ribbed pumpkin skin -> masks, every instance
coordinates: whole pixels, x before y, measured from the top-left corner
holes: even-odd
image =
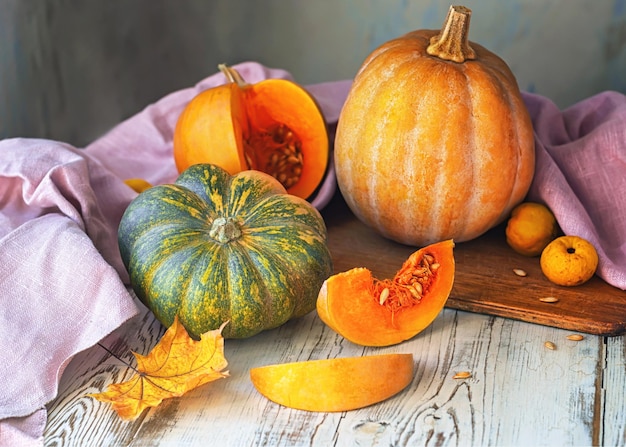
[[[285,193],[285,189],[269,175],[256,171],[245,171],[231,177],[226,171],[214,165],[198,164],[189,168],[180,175],[175,184],[156,186],[140,194],[129,206],[123,216],[118,233],[121,255],[130,275],[131,283],[137,295],[165,326],[170,326],[177,312],[181,322],[192,335],[196,336],[219,327],[224,321],[230,321],[222,333],[227,338],[244,338],[281,325],[290,319],[304,315],[314,309],[318,292],[323,282],[332,272],[332,262],[326,243],[326,227],[318,211],[303,199]],[[219,218],[233,219],[242,233],[228,240],[231,233],[223,232],[221,241],[211,234],[212,224]]]
[[[439,32],[432,30],[419,30],[383,44],[367,58],[358,72],[339,119],[335,143],[335,165],[339,187],[349,206],[358,218],[388,238],[410,245],[423,246],[446,239],[453,239],[457,242],[473,239],[504,220],[514,206],[525,197],[533,177],[535,160],[532,125],[513,74],[501,59],[478,44],[472,43],[477,59],[458,63],[443,60],[426,53],[430,38]]]

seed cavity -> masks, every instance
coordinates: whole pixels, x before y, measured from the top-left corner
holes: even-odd
[[[246,160],[250,169],[260,169],[274,177],[287,189],[296,184],[300,179],[302,173],[304,160],[301,141],[296,134],[284,124],[278,124],[268,129],[255,132],[247,142],[248,148],[246,152]],[[248,152],[266,155],[256,157],[266,160],[264,166],[256,166]]]
[[[429,289],[433,280],[437,275],[440,264],[436,262],[436,258],[432,254],[426,253],[420,257],[411,258],[412,262],[404,267],[393,280],[388,279],[375,282],[373,291],[373,295],[378,301],[380,305],[384,305],[394,314],[401,309],[410,307],[419,303]]]

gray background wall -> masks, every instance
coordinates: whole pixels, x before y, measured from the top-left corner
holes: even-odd
[[[383,42],[415,29],[440,27],[450,4],[448,0],[79,0],[0,0],[0,138],[16,136],[52,138],[83,146],[125,118],[173,90],[186,87],[215,72],[218,64],[253,60],[290,71],[300,83],[306,84],[351,78],[369,52]],[[515,73],[521,88],[551,97],[562,108],[608,88],[626,93],[626,0],[466,0],[462,3],[473,10],[470,38],[502,56]]]

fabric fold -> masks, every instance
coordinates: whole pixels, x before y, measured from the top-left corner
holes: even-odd
[[[0,375],[4,380],[0,393],[0,446],[40,442],[45,424],[45,405],[57,395],[59,381],[65,367],[74,355],[90,347],[138,313],[138,307],[124,283],[127,274],[120,258],[116,240],[117,224],[125,207],[136,194],[114,175],[85,153],[64,143],[37,139],[9,139],[0,142],[0,185],[0,332]]]
[[[626,96],[617,92],[603,92],[584,100],[562,111],[550,100],[539,95],[525,94],[525,100],[533,121],[537,154],[536,171],[528,198],[546,204],[553,212],[564,234],[580,236],[588,240],[596,247],[599,257],[598,275],[611,285],[626,290],[626,197],[623,193],[626,189]]]

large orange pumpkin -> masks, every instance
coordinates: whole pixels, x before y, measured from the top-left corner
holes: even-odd
[[[463,6],[452,6],[441,31],[418,30],[383,44],[366,59],[356,76],[339,118],[335,144],[335,163],[339,189],[358,218],[387,237],[406,244],[421,246],[449,238],[459,242],[473,239],[504,220],[515,205],[523,200],[533,179],[535,158],[532,125],[513,73],[502,59],[483,47],[468,40],[471,11]]]
[[[189,102],[178,119],[173,138],[174,156],[177,168],[181,173],[193,164],[207,163],[219,166],[232,175],[250,169],[266,172],[279,180],[289,193],[307,199],[317,188],[325,176],[329,155],[329,142],[325,119],[315,99],[301,85],[286,79],[266,79],[256,83],[247,83],[235,69],[222,64],[218,67],[226,77],[226,83],[201,92]]]

